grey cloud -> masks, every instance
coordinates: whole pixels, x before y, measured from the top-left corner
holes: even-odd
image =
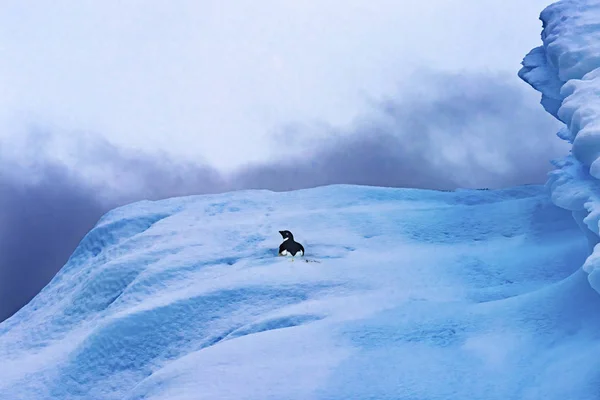
[[[42,173],[41,180],[35,184],[24,184],[17,174],[7,174],[17,167],[4,164],[0,166],[0,227],[0,321],[14,312],[37,293],[53,276],[68,257],[79,240],[93,225],[98,217],[105,209],[98,201],[94,192],[88,189],[86,185],[72,178],[69,172],[59,165],[42,163],[41,168]]]
[[[435,189],[453,189],[459,187],[483,187],[496,188],[533,183],[543,183],[550,168],[550,160],[564,155],[568,150],[567,145],[554,135],[560,125],[536,104],[524,86],[515,86],[507,76],[469,75],[429,75],[416,81],[431,83],[399,92],[398,96],[375,102],[369,114],[357,120],[351,129],[325,138],[307,149],[304,156],[281,162],[249,166],[234,177],[235,188],[260,187],[283,190],[327,184],[342,183]],[[286,137],[283,133],[279,140],[285,143]],[[292,135],[302,134],[294,129]]]

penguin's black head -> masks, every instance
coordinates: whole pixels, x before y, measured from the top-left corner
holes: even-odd
[[[279,231],[279,232],[282,236],[285,241],[285,239],[289,239],[293,240],[293,236],[291,232],[286,230],[282,231]]]

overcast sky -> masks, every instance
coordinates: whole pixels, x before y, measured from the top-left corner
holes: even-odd
[[[185,0],[76,1],[60,0],[35,2],[17,1],[4,2],[0,10],[0,55],[0,135],[8,135],[32,123],[65,131],[91,131],[110,139],[114,143],[150,150],[161,149],[191,160],[203,160],[217,167],[231,169],[247,161],[263,161],[266,157],[277,156],[278,149],[270,140],[272,132],[284,124],[320,120],[336,126],[350,123],[364,109],[369,99],[396,93],[395,84],[407,84],[409,74],[425,67],[445,71],[504,71],[515,75],[524,54],[539,43],[541,24],[537,17],[548,0],[377,0],[263,0],[259,1]]]
[[[559,125],[539,107],[539,96],[516,76],[522,57],[540,42],[541,24],[537,17],[547,1],[496,0],[370,1],[192,1],[87,1],[19,2],[3,3],[0,13],[0,320],[13,313],[41,289],[64,263],[81,238],[107,209],[135,200],[253,188],[284,190],[334,183],[348,183],[441,189],[461,187],[500,187],[545,181],[550,159],[566,154],[567,146],[554,136]]]

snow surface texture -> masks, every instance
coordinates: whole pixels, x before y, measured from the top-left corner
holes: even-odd
[[[506,190],[441,192],[347,186],[333,186],[285,193],[254,191],[136,203],[109,212],[86,237],[61,271],[33,301],[0,326],[0,399],[118,399],[122,400],[275,399],[595,399],[600,378],[596,365],[600,344],[599,296],[588,284],[580,267],[588,253],[587,243],[569,212],[551,204],[545,187],[523,187]],[[276,256],[282,229],[289,229],[306,248],[308,263]]]
[[[571,154],[563,160],[555,161],[557,169],[551,173],[548,183],[555,204],[571,211],[588,239],[591,253],[582,268],[589,274],[589,283],[600,293],[600,247],[596,247],[600,241],[599,227],[600,217],[600,0],[564,0],[547,7],[539,17],[543,21],[542,46],[532,50],[523,60],[523,66],[518,75],[542,93],[542,104],[545,109],[566,125],[557,135],[572,144]]]

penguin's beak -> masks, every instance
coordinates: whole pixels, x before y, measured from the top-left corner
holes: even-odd
[[[284,235],[284,232],[283,231],[279,231],[279,232],[283,238]]]

